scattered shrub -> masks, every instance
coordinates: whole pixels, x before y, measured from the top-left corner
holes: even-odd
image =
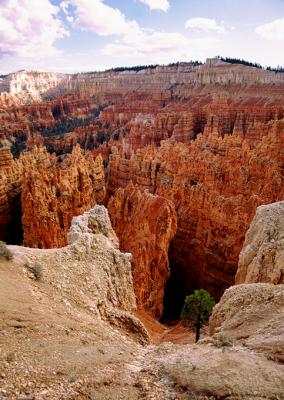
[[[26,263],[25,266],[33,275],[35,280],[37,281],[41,281],[43,278],[43,272],[42,267],[41,265],[37,263],[33,264]]]
[[[215,336],[214,341],[215,346],[219,348],[222,347],[231,347],[234,345],[235,341],[235,339],[231,336],[227,334],[223,333],[221,333]]]
[[[2,241],[0,241],[0,258],[3,258],[7,260],[12,260],[13,258],[13,254],[7,247],[6,243]]]

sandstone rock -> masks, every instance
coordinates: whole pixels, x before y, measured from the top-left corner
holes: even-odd
[[[169,201],[159,196],[155,196],[130,184],[124,189],[118,189],[115,194],[110,200],[108,204],[108,208],[113,226],[119,239],[121,250],[129,252],[133,254],[132,267],[132,271],[135,291],[138,307],[146,310],[156,317],[161,317],[163,309],[163,300],[165,283],[169,275],[168,249],[171,240],[175,234],[177,226],[176,215],[173,204]]]
[[[70,227],[73,216],[78,215],[91,208],[97,203],[102,203],[105,193],[104,174],[101,157],[99,155],[95,161],[91,158],[84,158],[79,146],[73,149],[71,156],[65,159],[62,163],[52,164],[48,166],[42,165],[36,170],[27,170],[24,177],[22,193],[22,211],[23,215],[22,219],[24,235],[24,246],[44,248],[61,247],[67,244],[67,233]]]
[[[284,358],[284,338],[283,331],[284,309],[284,285],[276,285],[260,283],[254,284],[245,284],[234,286],[226,290],[219,303],[214,308],[210,321],[210,331],[211,335],[218,335],[219,333],[231,336],[248,348],[264,354],[269,358],[283,362]]]
[[[117,247],[118,240],[111,226],[110,220],[106,208],[98,205],[81,216],[74,217],[68,234],[69,246],[46,251],[37,249],[10,246],[16,259],[21,258],[29,268],[36,264],[41,266],[42,281],[53,288],[67,306],[71,304],[77,307],[81,307],[89,312],[94,316],[105,319],[123,329],[123,320],[128,328],[133,327],[133,333],[139,336],[142,342],[147,340],[147,334],[141,323],[131,314],[136,308],[136,302],[133,289],[133,284],[131,272],[131,255],[123,253]]]
[[[108,189],[112,192],[118,187],[125,187],[131,181],[138,186],[173,202],[178,216],[178,231],[171,244],[169,253],[172,273],[170,280],[168,306],[171,307],[171,298],[175,297],[176,302],[181,308],[185,296],[196,287],[202,287],[211,292],[216,298],[220,298],[225,289],[233,284],[237,267],[238,257],[242,247],[246,231],[254,215],[257,206],[282,199],[284,195],[282,164],[283,164],[283,152],[279,151],[283,146],[283,132],[284,120],[268,122],[267,133],[258,144],[253,145],[236,135],[222,137],[216,132],[200,135],[189,145],[164,140],[158,149],[152,146],[137,150],[130,159],[122,157],[116,149],[110,157]]]
[[[245,283],[270,282],[276,284],[284,284],[284,201],[258,207],[254,218],[249,229],[246,234],[246,238],[241,252],[239,258],[239,263],[236,278],[236,284]]]
[[[226,398],[232,400],[246,399],[247,400],[271,400],[283,398],[283,386],[284,382],[283,365],[277,364],[251,352],[241,348],[228,349],[224,350],[205,345],[192,347],[193,346],[175,346],[167,344],[151,350],[144,357],[144,367],[148,373],[155,372],[163,382],[167,382],[169,386],[175,390],[177,399],[194,398],[202,400]]]

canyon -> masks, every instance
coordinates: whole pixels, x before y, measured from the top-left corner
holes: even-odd
[[[67,237],[67,246],[54,249],[40,249],[8,245],[13,259],[7,260],[0,257],[0,317],[1,337],[0,394],[3,399],[28,399],[35,398],[39,400],[79,398],[85,400],[93,397],[98,400],[113,399],[148,399],[183,400],[190,397],[202,400],[213,398],[272,400],[283,399],[284,372],[283,367],[283,325],[284,285],[268,283],[238,284],[227,289],[214,309],[209,322],[209,332],[203,335],[198,343],[178,344],[167,342],[153,344],[151,334],[134,314],[137,308],[132,275],[131,254],[121,252],[106,207],[97,205],[88,211],[73,218]],[[272,217],[270,230],[277,219],[284,219],[284,201],[258,208],[256,220],[252,224],[247,239],[260,244],[267,214]],[[269,273],[271,267],[269,260],[270,247],[276,246],[275,237],[282,235],[281,224],[274,226],[274,237],[267,236],[263,253],[268,262],[264,266]],[[135,187],[130,187],[120,192],[119,199],[130,201],[131,193],[142,199],[144,195]]]
[[[226,289],[236,283],[247,282],[249,265],[237,274],[239,254],[245,241],[245,236],[258,206],[282,200],[284,196],[284,74],[238,64],[230,64],[217,59],[209,59],[205,64],[185,63],[131,71],[73,74],[30,73],[24,71],[2,77],[0,84],[0,142],[3,147],[0,151],[0,239],[9,243],[41,248],[65,247],[72,217],[83,213],[97,204],[107,205],[122,251],[133,253],[132,270],[138,307],[158,318],[178,319],[185,295],[197,288],[205,288],[219,301]],[[277,282],[269,279],[264,282],[282,283],[281,276]]]

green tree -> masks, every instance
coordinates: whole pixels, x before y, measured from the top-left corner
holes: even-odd
[[[215,304],[215,301],[207,291],[203,289],[195,290],[193,295],[186,296],[183,308],[181,314],[181,320],[188,323],[193,323],[195,330],[196,335],[195,342],[199,341],[201,327],[206,323],[207,323],[212,312],[212,310]]]

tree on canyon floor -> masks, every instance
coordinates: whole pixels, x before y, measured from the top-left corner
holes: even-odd
[[[193,294],[186,296],[183,308],[181,314],[181,320],[185,323],[194,326],[196,335],[195,342],[199,341],[201,327],[206,323],[207,323],[212,312],[215,302],[209,293],[203,289],[195,290]]]

